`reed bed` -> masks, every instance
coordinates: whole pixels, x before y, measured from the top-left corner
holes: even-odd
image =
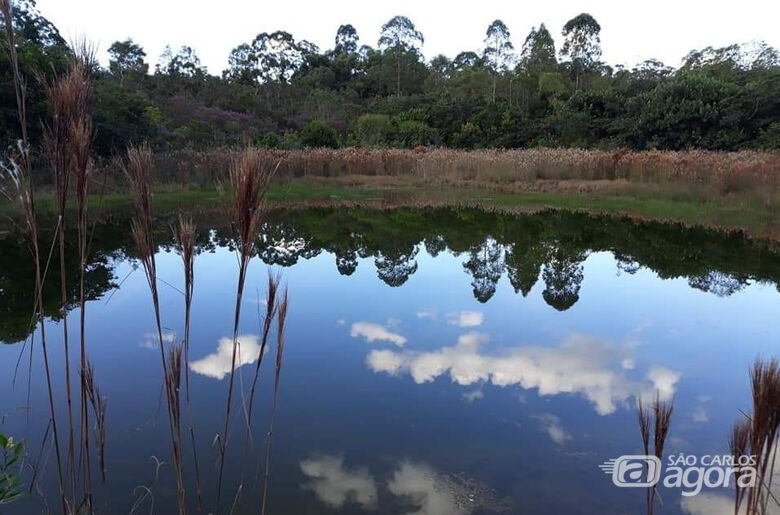
[[[258,151],[259,156],[269,165],[280,161],[279,177],[411,176],[439,183],[473,181],[501,184],[526,183],[540,181],[627,181],[633,183],[680,184],[694,188],[708,188],[711,193],[723,195],[770,190],[773,196],[776,192],[780,175],[780,152],[764,151],[718,152],[697,150],[685,151],[617,151],[541,148],[518,150],[482,150],[466,151],[439,148],[385,149],[346,148],[342,149],[315,149],[292,151],[268,150]],[[161,182],[207,185],[226,180],[225,172],[237,151],[223,150],[204,153],[183,151],[155,154],[155,164]],[[774,197],[764,196],[767,201],[774,201]]]

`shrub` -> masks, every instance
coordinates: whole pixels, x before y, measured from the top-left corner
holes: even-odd
[[[279,148],[281,146],[282,140],[278,134],[273,132],[268,132],[261,137],[258,142],[261,147],[273,149]]]
[[[438,139],[437,131],[426,124],[426,123],[414,120],[407,120],[399,122],[396,137],[396,141],[397,145],[407,148],[412,148],[418,146],[426,146],[435,144]]]
[[[334,148],[338,147],[338,136],[335,130],[328,125],[320,121],[314,120],[305,125],[300,133],[300,139],[302,144],[307,147],[318,148],[326,147],[327,148]]]
[[[386,146],[392,141],[394,132],[392,123],[390,119],[387,115],[375,114],[366,114],[361,116],[355,121],[353,131],[356,142],[361,146],[367,147],[378,146]]]

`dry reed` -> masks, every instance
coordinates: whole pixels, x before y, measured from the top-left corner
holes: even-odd
[[[650,454],[649,442],[650,438],[651,418],[651,413],[644,408],[641,397],[638,397],[638,423],[643,446],[643,451],[646,456]],[[646,491],[646,504],[649,512],[649,507],[651,504],[651,489],[647,488]]]
[[[178,221],[178,225],[174,231],[174,235],[176,242],[178,251],[182,259],[184,274],[185,317],[184,334],[185,378],[187,397],[189,402],[189,353],[191,309],[194,286],[194,265],[195,243],[196,230],[195,225],[191,218],[180,215]]]
[[[195,469],[196,491],[199,509],[202,504],[202,492],[194,429],[191,406],[189,376],[189,361],[191,317],[191,309],[194,290],[194,263],[196,232],[195,225],[191,218],[180,214],[177,227],[173,230],[177,246],[177,250],[182,259],[185,283],[184,289],[185,309],[184,338],[183,342],[184,352],[184,363],[186,390],[186,400],[188,411],[189,429]],[[179,445],[181,445],[181,437],[179,429]]]
[[[652,438],[653,447],[652,452],[659,460],[663,460],[663,452],[670,427],[673,404],[670,402],[661,401],[660,394],[656,391],[656,396],[649,410],[644,407],[640,397],[638,400],[638,423],[644,451],[645,455],[651,455],[650,442],[652,434]],[[648,515],[652,515],[654,511],[655,498],[657,491],[655,486],[651,486],[646,489],[646,511]],[[651,423],[654,428],[651,435]]]
[[[748,439],[750,455],[755,455],[756,485],[748,488],[736,502],[746,501],[746,513],[750,515],[767,513],[767,508],[771,495],[771,488],[780,422],[780,366],[776,359],[766,360],[759,359],[754,364],[750,372],[753,408],[748,428],[740,428],[740,446],[742,438]]]
[[[283,360],[283,353],[285,341],[284,333],[287,314],[289,304],[288,299],[288,292],[286,288],[278,303],[276,360],[273,403],[267,438],[266,459],[265,464],[264,483],[262,497],[262,515],[266,513],[268,486],[270,475],[270,461],[274,424],[278,403],[279,383]]]
[[[106,421],[107,399],[101,395],[94,376],[94,368],[92,364],[88,363],[85,374],[84,381],[89,401],[92,407],[95,418],[96,445],[98,451],[101,480],[105,485],[106,482],[106,463],[105,459],[106,439]]]
[[[748,454],[751,435],[750,436],[751,429],[750,422],[744,419],[740,419],[735,422],[729,441],[729,447],[732,456],[736,463],[740,457]],[[746,491],[741,487],[740,478],[743,474],[740,468],[737,468],[735,472],[735,515],[739,513]]]
[[[173,443],[173,459],[177,482],[177,501],[180,515],[186,512],[185,492],[183,478],[183,466],[180,393],[181,389],[182,353],[183,345],[173,345],[169,351],[168,367],[165,373],[165,387],[169,406],[171,423],[175,437]]]
[[[276,297],[280,280],[280,275],[274,276],[269,269],[268,277],[266,301],[266,310],[262,325],[262,335],[260,352],[256,366],[249,398],[247,418],[247,427],[251,435],[253,405],[253,401],[264,355],[272,322],[276,315],[277,307]]]
[[[127,149],[127,162],[123,165],[125,174],[129,181],[135,196],[136,216],[131,225],[132,232],[139,252],[139,257],[146,275],[147,283],[151,292],[165,386],[171,438],[178,485],[177,497],[179,512],[185,513],[182,494],[183,484],[182,478],[180,437],[177,439],[177,429],[180,425],[178,413],[179,407],[172,404],[173,397],[178,403],[178,393],[171,392],[173,371],[169,366],[166,356],[161,319],[155,252],[156,248],[153,237],[151,202],[151,181],[152,159],[151,152],[147,146]],[[174,366],[181,367],[179,363]]]
[[[752,197],[769,205],[775,204],[780,186],[780,152],[766,151],[716,152],[710,151],[618,151],[540,148],[517,150],[481,150],[467,151],[441,148],[391,149],[346,148],[342,149],[314,149],[295,151],[267,150],[259,151],[261,159],[269,166],[281,161],[278,173],[279,177],[353,177],[367,182],[371,176],[394,176],[435,184],[473,184],[504,188],[543,183],[561,186],[568,182],[599,183],[625,183],[668,188],[670,193],[682,190],[692,195]],[[207,185],[225,181],[225,171],[236,155],[235,150],[217,150],[204,153],[185,151],[162,153],[154,157],[162,182]]]
[[[16,50],[12,8],[10,0],[0,0],[0,11],[4,17],[8,54],[12,72],[18,119],[22,136],[17,146],[17,156],[9,156],[8,164],[2,163],[2,169],[4,177],[3,194],[10,199],[18,202],[26,225],[26,230],[30,243],[35,275],[35,292],[36,302],[34,319],[40,328],[42,353],[47,384],[47,391],[49,403],[49,414],[51,422],[56,456],[58,484],[62,511],[64,515],[68,512],[58,431],[46,337],[42,296],[43,283],[41,267],[42,263],[37,229],[34,188],[31,176],[30,148],[27,129],[26,106],[26,90],[24,80],[20,72]]]
[[[264,198],[270,180],[277,169],[266,165],[262,159],[260,152],[253,148],[248,148],[235,159],[230,174],[231,184],[233,192],[233,200],[230,208],[237,241],[239,265],[239,270],[234,318],[233,346],[226,407],[224,430],[219,439],[219,449],[220,455],[217,488],[216,513],[219,513],[226,453],[228,442],[237,353],[238,349],[238,334],[243,294],[249,262],[255,251],[256,241],[259,236],[264,215]]]

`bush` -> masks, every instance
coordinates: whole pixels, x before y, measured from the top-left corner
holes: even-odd
[[[366,114],[361,116],[355,121],[353,131],[356,142],[361,146],[367,147],[382,146],[386,146],[392,141],[394,132],[392,123],[390,119],[387,115],[375,114]]]
[[[399,122],[396,137],[396,144],[401,147],[410,148],[418,146],[428,146],[436,143],[438,139],[438,132],[423,122],[412,120],[406,120]]]
[[[320,121],[315,120],[308,123],[300,132],[301,143],[306,147],[319,148],[325,147],[330,148],[334,148],[338,147],[338,136],[335,130],[328,125]]]
[[[281,146],[282,140],[278,134],[273,132],[270,132],[265,134],[260,138],[258,142],[261,147],[273,149],[279,148]]]

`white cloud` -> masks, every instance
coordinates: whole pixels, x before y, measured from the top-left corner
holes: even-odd
[[[694,422],[701,423],[706,423],[710,421],[707,411],[702,406],[698,406],[693,410],[692,414],[692,418]]]
[[[434,320],[438,317],[436,310],[422,310],[418,312],[417,311],[416,315],[418,319],[429,319]]]
[[[452,313],[447,315],[448,323],[452,325],[456,325],[463,328],[480,326],[484,320],[484,315],[482,312],[474,311],[462,311],[459,313]]]
[[[342,318],[340,320],[339,318],[336,322],[337,325],[342,326],[346,325],[346,320]]]
[[[159,349],[159,336],[157,332],[151,333],[145,333],[141,342],[139,342],[139,347],[146,349]],[[175,337],[174,333],[165,331],[163,331],[162,335],[162,339],[164,343],[171,343],[174,341]]]
[[[389,350],[373,350],[367,357],[366,361],[370,369],[376,372],[383,372],[392,375],[396,375],[400,373],[405,361],[401,355]]]
[[[480,346],[489,340],[487,334],[469,333],[461,336],[455,346],[442,348],[431,352],[393,351],[372,351],[367,357],[367,364],[372,371],[398,375],[407,372],[417,384],[433,381],[446,373],[454,383],[465,385],[489,381],[498,386],[518,385],[525,389],[536,388],[541,396],[578,392],[594,404],[596,411],[603,415],[614,412],[618,404],[635,395],[647,395],[657,390],[663,399],[671,398],[681,374],[661,367],[653,367],[648,373],[649,383],[629,380],[622,365],[625,358],[625,349],[618,349],[603,340],[572,334],[558,347],[517,346],[499,355],[492,355],[481,352]]]
[[[459,506],[452,492],[438,482],[439,474],[427,465],[413,463],[409,461],[402,461],[399,468],[388,482],[388,488],[394,495],[409,499],[415,506],[416,510],[408,512],[408,515],[456,515],[468,513],[466,508]]]
[[[534,416],[539,422],[541,427],[548,435],[555,444],[562,445],[567,441],[571,440],[572,438],[564,429],[560,420],[556,415],[550,414],[542,414]]]
[[[367,469],[363,468],[354,468],[350,469],[344,466],[343,457],[328,455],[322,456],[302,461],[300,465],[302,472],[312,480],[301,486],[305,489],[313,491],[322,502],[333,508],[342,508],[348,500],[358,504],[365,509],[375,509],[377,501],[377,484]]]
[[[395,333],[380,325],[368,322],[357,322],[352,325],[351,330],[351,336],[354,338],[361,337],[365,338],[367,342],[386,341],[401,347],[407,342],[407,338],[399,334]]]
[[[682,497],[681,502],[681,507],[683,512],[691,515],[734,515],[734,500],[728,496],[707,492],[702,492],[695,496],[689,497]],[[739,513],[744,513],[744,508]]]
[[[471,403],[484,398],[484,393],[481,387],[477,389],[472,391],[462,393],[462,397],[466,402]]]
[[[676,388],[676,384],[679,380],[681,376],[679,373],[668,369],[664,367],[652,367],[648,372],[647,377],[653,384],[653,390],[659,394],[661,400],[668,400],[672,398]]]
[[[190,362],[190,367],[193,372],[208,377],[221,380],[231,372],[231,368],[233,352],[233,339],[229,337],[220,338],[216,352],[196,361]],[[252,334],[238,336],[237,341],[238,347],[236,357],[236,368],[253,363],[257,360],[260,354],[259,336]]]

